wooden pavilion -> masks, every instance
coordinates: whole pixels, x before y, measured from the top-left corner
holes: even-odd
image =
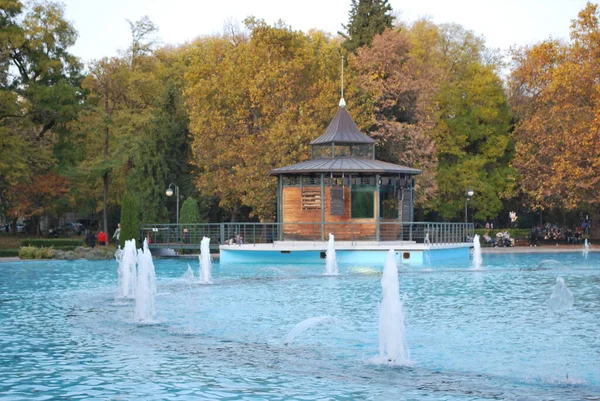
[[[394,241],[403,239],[402,222],[413,222],[414,178],[421,170],[380,161],[375,158],[375,141],[361,132],[347,111],[343,99],[335,115],[324,134],[311,142],[312,156],[310,160],[293,165],[277,168],[271,171],[270,175],[278,177],[278,221],[282,225],[280,240],[296,239],[325,240],[327,233],[334,233],[337,240],[359,240]]]

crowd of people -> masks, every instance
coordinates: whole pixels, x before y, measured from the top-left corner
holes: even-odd
[[[96,245],[101,246],[105,246],[109,245],[108,237],[106,233],[102,230],[96,236],[93,230],[87,230],[87,232],[84,241],[85,246],[90,247],[95,247]],[[116,247],[118,245],[120,237],[120,233],[121,229],[119,223],[111,238],[114,242]]]
[[[589,234],[590,226],[589,220],[585,220],[581,225],[576,227],[575,230],[568,228],[562,228],[555,224],[546,223],[546,225],[533,227],[529,237],[531,245],[539,245],[542,240],[560,242],[565,242],[568,244],[579,244],[583,242],[584,234]]]
[[[515,241],[513,237],[512,239],[507,231],[499,231],[495,236],[495,238],[491,237],[487,231],[483,236],[484,242],[490,246],[497,247],[495,246],[502,247],[510,247],[515,245]]]

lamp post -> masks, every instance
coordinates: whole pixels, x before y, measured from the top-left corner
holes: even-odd
[[[472,189],[469,189],[465,190],[465,223],[468,223],[468,214],[467,216],[468,210],[468,203],[471,198],[474,194],[474,192]]]
[[[173,195],[173,190],[171,187],[175,187],[176,203],[176,208],[177,206],[176,213],[176,217],[177,231],[176,237],[178,237],[179,229],[179,187],[171,182],[168,187],[165,193],[169,197]]]

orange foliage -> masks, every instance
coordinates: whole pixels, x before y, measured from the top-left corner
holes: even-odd
[[[598,22],[598,5],[588,4],[571,26],[571,43],[565,44],[555,41],[547,41],[530,48],[522,49],[514,56],[518,66],[511,75],[510,82],[512,103],[520,118],[514,132],[514,138],[516,143],[514,165],[522,175],[522,187],[524,192],[531,197],[533,206],[544,207],[560,207],[574,209],[587,205],[600,205],[600,78],[600,26]]]
[[[40,216],[49,213],[58,214],[61,208],[68,204],[71,200],[69,192],[70,184],[69,180],[54,173],[49,174],[41,175],[34,177],[30,183],[20,183],[14,187],[17,202],[16,203],[18,208],[23,216]]]

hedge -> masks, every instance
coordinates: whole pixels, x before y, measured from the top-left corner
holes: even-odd
[[[19,249],[0,249],[0,257],[18,257],[19,255]]]
[[[73,249],[84,244],[82,239],[55,239],[51,238],[49,239],[35,238],[33,239],[26,239],[21,241],[21,247],[28,247],[32,246],[41,248],[42,247],[53,247],[57,249],[64,249],[68,248]]]

